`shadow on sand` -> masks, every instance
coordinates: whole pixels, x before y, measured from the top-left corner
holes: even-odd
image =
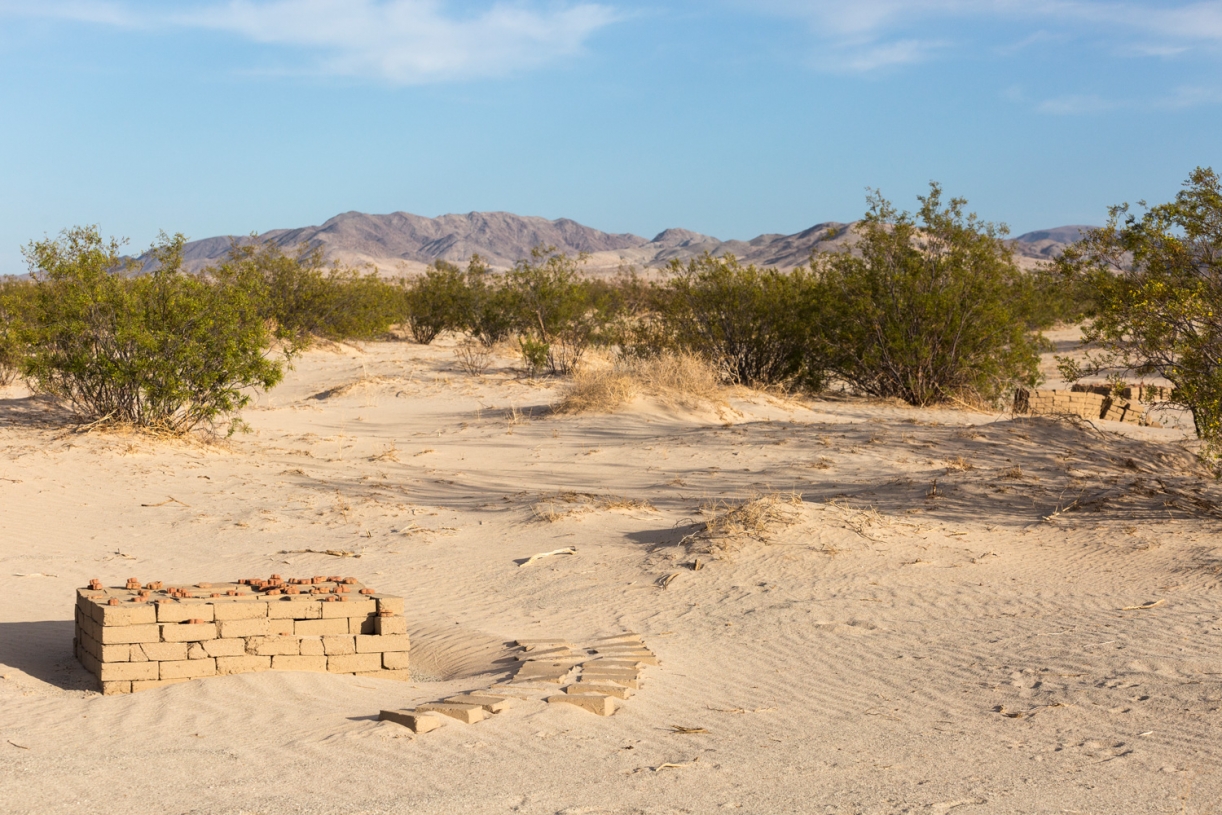
[[[70,620],[0,623],[0,665],[11,667],[34,678],[65,690],[97,690],[96,681],[76,660],[73,651],[74,623]]]

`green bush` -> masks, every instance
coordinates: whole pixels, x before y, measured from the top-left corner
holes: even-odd
[[[34,279],[27,349],[22,362],[23,373],[35,391],[61,399],[83,417],[182,432],[202,426],[214,427],[228,419],[231,432],[234,428],[233,414],[250,401],[244,389],[273,387],[282,377],[282,367],[264,354],[271,338],[260,314],[261,291],[240,278],[213,282],[181,272],[183,236],[163,237],[150,249],[157,265],[153,272],[135,276],[135,263],[122,261],[117,241],[104,241],[94,226],[67,230],[57,239],[30,243],[24,251]]]
[[[579,269],[584,257],[572,258],[549,247],[537,247],[529,260],[520,260],[505,278],[505,302],[515,316],[514,327],[518,334],[524,362],[533,374],[544,370],[551,375],[568,375],[574,370],[589,347],[599,340],[599,333],[606,325],[607,315],[600,307],[594,288],[580,276]]]
[[[822,301],[815,278],[804,268],[787,272],[741,265],[732,254],[717,258],[707,254],[683,264],[675,260],[669,267],[670,278],[654,290],[654,317],[640,321],[626,349],[630,355],[645,356],[669,349],[700,355],[715,367],[726,382],[744,385],[786,385],[818,390],[822,383],[822,366],[814,350],[813,337],[819,327]],[[637,297],[629,288],[626,301],[631,302]]]
[[[461,321],[461,327],[484,346],[490,348],[509,338],[518,322],[515,293],[506,286],[505,277],[492,272],[478,255],[473,255],[468,265],[464,278],[466,290]]]
[[[406,321],[409,332],[415,342],[428,346],[442,331],[460,329],[468,320],[470,293],[466,278],[456,266],[439,260],[429,267],[423,275],[404,282]]]
[[[1128,205],[1112,207],[1107,226],[1091,232],[1063,254],[1059,265],[1064,274],[1089,286],[1097,295],[1097,313],[1083,332],[1088,346],[1094,346],[1083,363],[1060,359],[1062,372],[1071,382],[1085,375],[1128,373],[1163,376],[1173,384],[1171,400],[1191,411],[1198,437],[1205,442],[1205,455],[1217,461],[1222,455],[1222,183],[1214,170],[1197,167],[1173,202],[1149,208],[1140,218],[1129,213]]]
[[[994,401],[1013,385],[1034,385],[1038,376],[1038,353],[1042,342],[1027,329],[1032,320],[1030,282],[1017,267],[1004,238],[1006,230],[964,214],[965,200],[953,199],[943,207],[941,188],[933,183],[927,196],[920,197],[919,222],[907,213],[900,213],[879,194],[871,195],[869,211],[859,226],[857,250],[811,257],[829,308],[820,336],[828,372],[866,395],[900,398],[914,405],[929,405],[959,396]]]
[[[32,311],[34,290],[32,282],[23,280],[0,281],[0,386],[8,385],[19,375],[24,355],[29,317]]]
[[[207,271],[207,276],[214,281],[241,285],[256,291],[261,316],[272,324],[274,333],[290,354],[308,347],[315,338],[334,340],[370,340],[386,335],[391,325],[404,318],[406,305],[402,287],[381,279],[376,273],[367,273],[323,263],[321,248],[302,249],[290,256],[272,242],[235,244],[219,267]]]

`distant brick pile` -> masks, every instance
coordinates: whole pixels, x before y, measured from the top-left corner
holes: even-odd
[[[203,677],[267,670],[314,671],[408,679],[409,642],[402,598],[377,593],[349,577],[320,577],[285,579],[273,574],[268,580],[246,579],[230,583],[165,586],[160,582],[142,584],[132,577],[124,588],[104,588],[97,579],[77,592],[74,648],[78,660],[100,681],[103,694],[128,693]]]
[[[1085,390],[1035,390],[1017,389],[1012,410],[1017,414],[1046,415],[1074,415],[1089,419],[1100,419],[1149,426],[1159,426],[1149,419],[1144,408],[1136,402],[1122,396],[1113,396]]]

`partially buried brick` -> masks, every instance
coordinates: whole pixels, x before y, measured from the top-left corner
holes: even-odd
[[[476,723],[486,718],[488,714],[482,706],[476,705],[444,703],[430,703],[417,706],[416,711],[421,712],[433,712],[470,724]]]
[[[381,654],[375,653],[358,654],[326,656],[327,670],[334,673],[351,673],[381,670]]]
[[[270,670],[272,656],[248,656],[220,657],[216,658],[217,673],[223,675]]]
[[[272,658],[272,670],[322,672],[327,672],[327,656],[309,656],[277,655]]]
[[[546,701],[550,704],[570,704],[601,716],[608,716],[613,714],[616,708],[616,703],[614,699],[608,696],[593,694],[568,694],[561,696],[549,696]]]
[[[374,671],[355,672],[355,676],[366,677],[397,681],[414,681],[411,671],[407,670],[383,670]]]
[[[445,698],[446,703],[479,705],[490,713],[497,714],[509,709],[512,704],[508,699],[498,696],[486,696],[474,693]]]
[[[183,683],[189,681],[188,679],[173,679],[169,680],[141,680],[132,682],[132,692],[138,692],[144,690],[153,689]]]
[[[122,681],[159,679],[158,663],[152,662],[142,662],[136,663],[126,662],[124,663],[102,663],[98,673],[99,679],[104,682],[113,681]]]
[[[389,721],[406,727],[416,733],[427,733],[444,725],[444,719],[437,714],[412,711],[408,710],[381,710],[379,717],[380,721]]]
[[[628,699],[633,692],[630,688],[607,683],[578,682],[563,688],[567,694],[598,694],[610,696],[620,699]]]
[[[160,666],[160,679],[191,679],[216,675],[215,659],[208,658],[204,659],[154,663]]]
[[[107,681],[101,683],[101,691],[103,695],[127,694],[132,692],[132,682],[128,681]]]

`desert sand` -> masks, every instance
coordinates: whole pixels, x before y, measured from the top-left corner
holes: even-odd
[[[737,391],[720,403],[687,408],[644,396],[614,414],[551,415],[563,385],[519,378],[507,357],[482,378],[458,370],[446,341],[427,348],[399,342],[314,350],[244,414],[253,431],[215,444],[66,428],[56,410],[14,386],[0,394],[0,813],[714,813],[1215,813],[1222,798],[1222,490],[1194,460],[1175,422],[1162,429],[909,407],[846,397],[804,401]],[[271,573],[348,574],[407,599],[414,682],[274,672],[205,679],[125,696],[100,696],[72,654],[73,590],[90,580],[227,580]],[[474,726],[455,722],[426,735],[377,719],[380,709],[409,707],[496,682],[509,641],[524,637],[588,638],[637,630],[662,660],[613,717],[529,701]],[[711,538],[700,534],[712,511],[761,496],[776,496],[769,524]],[[571,546],[578,551],[519,566],[529,555]]]

